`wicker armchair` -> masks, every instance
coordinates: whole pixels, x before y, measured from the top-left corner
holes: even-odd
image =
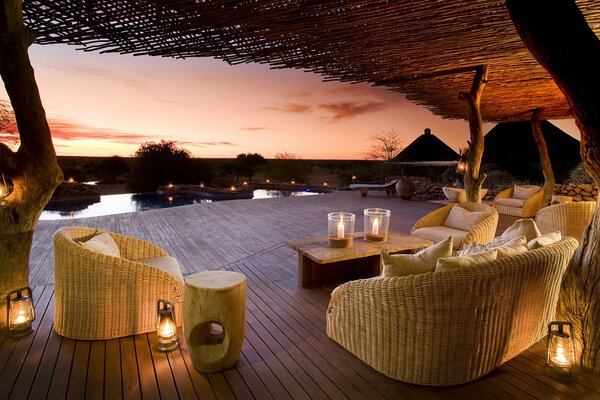
[[[586,201],[584,202],[573,202],[557,204],[542,208],[538,212],[535,218],[536,224],[542,233],[547,233],[556,231],[560,231],[562,235],[573,237],[581,242],[585,230],[588,226],[594,214],[597,204],[593,201]]]
[[[435,241],[436,242],[449,236],[453,236],[453,245],[454,249],[459,249],[463,243],[486,243],[492,240],[494,237],[498,221],[498,212],[492,207],[488,205],[475,203],[453,203],[435,210],[418,220],[413,227],[411,231],[412,235]],[[469,232],[444,227],[443,225],[451,210],[455,206],[459,206],[470,211],[482,211],[490,214],[487,217],[477,224]],[[431,228],[436,227],[440,232],[436,237],[432,236],[430,232],[420,230],[423,228]]]
[[[54,330],[60,335],[74,339],[87,340],[109,339],[152,331],[156,329],[156,304],[158,299],[167,299],[175,304],[176,322],[179,326],[183,322],[182,307],[184,283],[178,278],[156,267],[131,260],[167,256],[166,251],[146,241],[109,232],[119,247],[121,258],[109,256],[83,248],[76,242],[85,241],[98,234],[106,231],[83,227],[64,227],[57,231],[54,237],[55,263],[55,297]]]
[[[547,325],[554,317],[562,276],[578,243],[572,238],[565,238],[559,242],[543,248],[469,267],[441,272],[430,272],[402,277],[365,279],[348,282],[336,288],[332,293],[326,317],[328,336],[376,370],[394,379],[411,383],[436,386],[460,384],[477,379],[525,350],[545,336]]]
[[[536,187],[540,189],[524,201],[522,207],[521,207],[497,203],[499,199],[512,199],[514,187],[506,189],[497,194],[494,200],[495,204],[494,205],[498,212],[502,214],[523,217],[534,217],[539,209],[542,207],[542,203],[544,192],[541,187],[533,185],[519,185],[523,187]]]

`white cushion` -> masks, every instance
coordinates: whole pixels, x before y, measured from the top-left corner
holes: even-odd
[[[382,251],[383,275],[385,277],[403,276],[428,272],[432,272],[435,270],[437,259],[441,257],[448,257],[452,255],[452,236],[440,242],[422,250],[415,254],[397,254],[391,255]]]
[[[502,233],[501,238],[506,239],[513,239],[520,236],[525,235],[527,242],[528,242],[542,235],[533,219],[528,218],[526,219],[520,219],[516,220],[513,224]]]
[[[465,189],[449,187],[442,187],[442,190],[449,201],[455,203],[459,203],[466,202],[466,194]]]
[[[523,206],[525,202],[525,200],[516,198],[498,198],[494,201],[499,204],[512,207],[523,208]]]
[[[527,246],[528,246],[529,250],[532,250],[544,247],[550,245],[559,241],[563,238],[560,231],[556,231],[542,235],[528,242]]]
[[[470,256],[461,256],[442,258],[438,259],[435,270],[435,272],[438,272],[462,268],[479,264],[486,262],[495,260],[497,257],[497,250],[491,250],[485,252],[474,254]]]
[[[172,257],[168,256],[161,256],[163,257],[150,258],[134,260],[136,262],[151,265],[160,269],[168,273],[176,278],[184,285],[184,280],[178,263],[176,259]]]
[[[88,250],[100,253],[109,256],[120,257],[120,252],[118,247],[116,243],[109,233],[105,232],[100,234],[99,234],[84,242],[79,242],[80,245]]]
[[[444,226],[432,226],[430,227],[425,227],[417,229],[411,233],[412,235],[429,240],[436,242],[439,242],[449,237],[447,236],[452,236],[453,242],[453,248],[458,249],[461,247],[463,239],[469,232],[462,230],[448,227]]]
[[[521,199],[527,199],[542,189],[541,187],[532,185],[525,185],[521,186],[515,185],[513,191],[512,197],[514,198]]]
[[[476,212],[472,212],[463,208],[459,206],[454,206],[450,211],[444,223],[444,226],[461,230],[470,231],[473,227],[484,219],[485,219],[488,213],[481,211]]]

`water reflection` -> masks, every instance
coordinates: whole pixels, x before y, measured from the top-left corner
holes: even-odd
[[[39,219],[44,220],[79,218],[107,215],[156,209],[174,207],[185,205],[203,203],[208,203],[215,200],[206,199],[199,196],[186,195],[182,195],[134,194],[119,194],[115,195],[106,195],[100,196],[100,201],[92,204],[88,202],[70,202],[59,204],[55,204],[46,208]],[[279,197],[290,197],[321,194],[314,192],[300,191],[296,192],[258,189],[260,190],[254,190],[253,199],[259,199]]]

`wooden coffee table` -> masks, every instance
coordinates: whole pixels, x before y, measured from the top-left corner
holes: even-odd
[[[389,230],[388,242],[368,242],[363,239],[363,232],[358,232],[354,234],[353,246],[349,248],[333,248],[328,245],[328,236],[305,238],[286,241],[286,244],[298,252],[298,271],[299,283],[301,287],[319,286],[325,284],[377,276],[381,274],[381,252],[385,251],[389,253],[411,252],[430,246],[433,242],[398,232]]]

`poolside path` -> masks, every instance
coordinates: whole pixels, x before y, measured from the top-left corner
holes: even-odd
[[[472,383],[450,388],[433,388],[400,383],[377,373],[328,338],[325,333],[325,314],[330,288],[302,289],[297,284],[297,260],[295,252],[285,246],[284,240],[326,234],[326,213],[333,211],[354,212],[357,216],[357,230],[362,230],[362,210],[367,207],[380,207],[392,210],[391,228],[408,233],[416,220],[440,205],[418,201],[403,201],[377,192],[365,197],[349,192],[338,192],[325,195],[257,200],[238,200],[83,219],[40,222],[36,231],[31,258],[31,276],[38,312],[35,334],[17,340],[0,335],[0,398],[60,398],[267,399],[508,399],[512,398],[525,399],[600,399],[600,380],[586,377],[570,384],[557,383],[544,373],[544,348],[541,342],[486,376]],[[204,270],[226,269],[244,273],[248,279],[246,335],[241,358],[236,367],[222,373],[200,374],[193,369],[181,332],[179,332],[181,348],[167,354],[156,351],[156,335],[151,333],[107,341],[76,341],[60,337],[53,332],[53,260],[52,235],[60,226],[81,225],[106,229],[155,242],[179,260],[185,275]],[[503,231],[516,218],[501,216],[498,231]]]

